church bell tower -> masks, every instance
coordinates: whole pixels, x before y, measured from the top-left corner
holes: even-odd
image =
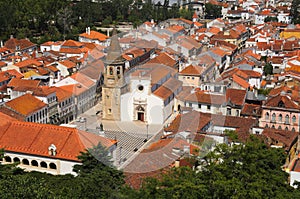
[[[105,66],[104,79],[104,85],[102,89],[102,98],[103,120],[112,120],[119,121],[121,117],[120,112],[121,97],[121,93],[122,89],[124,89],[126,85],[124,80],[125,60],[122,56],[121,48],[119,42],[115,29],[114,29],[107,55],[104,62]]]

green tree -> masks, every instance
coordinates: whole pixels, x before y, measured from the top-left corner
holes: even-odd
[[[273,65],[270,63],[266,63],[266,64],[263,69],[264,74],[267,75],[272,75],[273,73]]]
[[[293,0],[292,3],[291,10],[290,8],[290,13],[293,19],[292,18],[293,23],[298,24],[300,24],[300,0]]]
[[[205,6],[206,18],[219,18],[221,15],[221,8],[223,7],[209,3],[206,3]]]
[[[278,22],[278,18],[277,17],[273,17],[269,16],[265,18],[264,21],[265,22]]]
[[[205,157],[205,161],[201,165],[200,170],[196,172],[188,168],[179,168],[171,170],[160,179],[147,179],[141,189],[135,193],[136,198],[142,197],[145,198],[285,198],[299,196],[299,192],[288,185],[287,180],[288,174],[281,170],[281,166],[285,163],[285,152],[281,149],[269,148],[258,138],[251,136],[249,140],[244,144],[229,146],[224,144],[218,145],[214,151],[210,153]],[[130,196],[135,195],[131,193]]]

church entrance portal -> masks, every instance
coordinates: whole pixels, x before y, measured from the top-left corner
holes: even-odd
[[[138,106],[136,110],[137,112],[137,120],[140,121],[144,122],[145,120],[145,110],[142,106]]]
[[[144,113],[142,112],[138,112],[138,120],[143,122],[144,120]]]

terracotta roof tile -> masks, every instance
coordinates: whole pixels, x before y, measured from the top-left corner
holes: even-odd
[[[36,60],[32,59],[29,59],[22,61],[15,64],[14,65],[20,68],[26,67],[30,67],[34,66],[37,67],[43,66],[43,63],[40,62]]]
[[[18,39],[12,38],[10,39],[9,40],[5,42],[4,47],[5,47],[13,51],[13,52],[15,51],[17,46],[19,46],[21,51],[22,50],[23,50],[27,48],[34,47],[37,45],[33,43],[26,39]]]
[[[166,82],[153,92],[153,94],[165,100],[171,96],[173,94],[182,86],[182,82],[174,78],[170,78],[170,79],[166,81]]]
[[[197,66],[191,65],[188,66],[181,71],[180,72],[179,74],[182,75],[189,75],[200,76],[204,70],[204,67]]]
[[[250,86],[250,84],[246,81],[238,76],[234,74],[232,77],[233,77],[233,81],[242,87],[246,89],[248,89]]]
[[[223,95],[211,94],[205,93],[202,91],[197,91],[199,92],[192,93],[187,96],[186,95],[185,101],[190,102],[195,102],[209,104],[221,105],[225,103],[226,101],[225,96]]]
[[[247,94],[246,90],[244,90],[228,88],[226,91],[226,99],[227,103],[229,100],[232,104],[236,105],[241,106],[244,104],[246,97],[246,92]]]
[[[163,52],[165,53],[160,53],[159,55],[147,62],[148,63],[155,63],[162,64],[168,66],[173,67],[177,64],[176,60],[169,55],[170,54]]]
[[[261,107],[260,105],[252,104],[245,103],[241,111],[241,115],[246,116],[251,116],[253,117],[260,116],[261,112]]]
[[[63,65],[69,69],[76,67],[76,63],[73,62],[69,60],[65,60],[60,62],[58,62],[62,65]]]
[[[10,87],[14,89],[23,88],[37,88],[39,86],[40,82],[39,80],[30,80],[24,79],[14,78],[12,79],[11,79],[7,86],[8,87]]]
[[[5,106],[10,108],[21,114],[25,116],[27,116],[47,106],[47,104],[46,104],[40,100],[30,94],[25,94],[21,96],[5,103]]]
[[[290,96],[286,95],[285,95],[277,94],[279,95],[269,97],[265,103],[264,106],[269,107],[279,107],[287,109],[285,108],[295,109],[299,110],[300,109],[299,105],[298,105],[292,100]]]
[[[89,34],[87,33],[83,33],[78,36],[83,37],[93,40],[106,41],[104,40],[108,39],[108,36],[105,35],[96,31],[91,30]]]
[[[265,128],[262,133],[262,135],[268,138],[270,138],[275,141],[275,142],[270,143],[268,143],[273,145],[274,144],[278,141],[279,143],[283,143],[284,144],[283,146],[285,150],[289,150],[296,141],[298,137],[298,133],[296,132],[281,130],[270,128]]]
[[[116,143],[116,141],[105,138],[98,135],[77,130],[78,129],[51,125],[25,122],[20,122],[12,121],[6,129],[1,128],[0,135],[0,147],[8,151],[41,156],[51,158],[63,159],[68,160],[75,161],[79,161],[77,157],[80,153],[100,143],[106,147],[109,147]],[[48,149],[51,144],[55,144],[57,154],[54,156],[49,155]]]

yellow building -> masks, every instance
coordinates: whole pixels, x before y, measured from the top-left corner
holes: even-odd
[[[287,29],[280,33],[280,37],[286,39],[292,37],[294,37],[300,39],[300,29]]]

